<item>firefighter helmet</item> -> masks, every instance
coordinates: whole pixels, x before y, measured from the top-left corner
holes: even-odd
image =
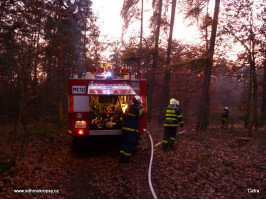
[[[141,97],[139,96],[135,96],[131,98],[130,102],[136,104],[134,105],[138,105],[142,103]]]
[[[224,108],[224,109],[228,110],[229,109],[226,105]]]
[[[140,102],[141,104],[142,102],[142,100],[140,96],[135,96],[136,101]]]
[[[172,98],[170,101],[170,104],[174,104],[175,105],[179,103],[176,99]]]
[[[179,102],[180,101],[176,100],[176,105],[179,106]]]

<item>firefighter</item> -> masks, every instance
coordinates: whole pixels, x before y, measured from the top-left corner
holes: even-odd
[[[139,112],[139,118],[141,118],[144,114],[144,109],[142,105],[142,100],[140,96],[136,96],[135,98],[136,98],[138,104]],[[142,140],[141,135],[137,133],[136,136],[136,145],[139,145],[139,140]]]
[[[180,127],[183,127],[184,125],[181,108],[179,106],[179,101],[175,100],[177,99],[172,98],[170,101],[170,105],[166,108],[164,112],[165,114],[164,128],[163,145],[163,150],[166,151],[169,147],[173,149],[173,146],[176,139],[177,128],[180,124]]]
[[[229,121],[229,108],[226,106],[225,105],[223,112],[222,110],[221,119],[221,124],[222,122],[221,127],[222,129],[227,128]]]
[[[130,159],[131,156],[134,149],[137,144],[138,140],[139,125],[139,121],[140,117],[142,117],[144,113],[144,109],[143,108],[140,104],[141,104],[141,98],[138,96],[132,98],[127,109],[126,110],[124,114],[124,123],[122,128],[123,134],[122,138],[122,142],[120,150],[120,154],[119,161],[123,163],[129,163]]]

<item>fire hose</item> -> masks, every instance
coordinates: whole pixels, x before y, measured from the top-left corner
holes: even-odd
[[[156,143],[158,144],[153,145],[153,140],[151,136],[151,135],[147,129],[144,129],[144,133],[147,134],[150,140],[151,146],[151,155],[149,164],[148,177],[148,181],[151,193],[154,199],[158,199],[157,196],[154,191],[151,180],[151,172],[152,164],[153,160],[154,148],[155,147],[161,144],[163,142]],[[178,134],[181,134],[187,131],[188,130],[183,130],[185,131],[182,131]]]
[[[151,144],[151,154],[149,166],[148,175],[148,181],[151,193],[154,199],[158,199],[157,196],[154,191],[151,180],[151,171],[153,159],[154,149],[153,141],[151,135],[147,129],[144,129],[144,131],[149,137]]]
[[[158,142],[158,143],[153,146],[155,147],[161,144],[163,142]],[[188,130],[184,130],[180,132],[177,134],[181,134],[187,131]]]

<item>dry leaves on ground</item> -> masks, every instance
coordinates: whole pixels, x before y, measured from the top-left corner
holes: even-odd
[[[0,173],[0,198],[117,198],[125,198],[148,199],[152,198],[149,188],[147,177],[150,154],[150,141],[146,135],[142,136],[141,144],[132,157],[130,164],[118,164],[119,144],[116,140],[109,139],[104,141],[98,140],[94,141],[80,151],[74,152],[71,146],[71,137],[62,133],[58,135],[53,139],[31,139],[27,145],[22,157],[21,151],[22,147],[21,142],[17,141],[1,143],[0,151],[11,155],[15,160],[15,165],[9,170]],[[179,135],[175,145],[175,150],[167,152],[162,151],[161,146],[156,146],[152,170],[152,183],[158,198],[176,199],[197,198],[266,198],[266,151],[265,146],[261,145],[254,139],[244,142],[237,141],[229,131],[214,129],[197,135],[193,129],[185,127],[187,131]],[[155,144],[161,141],[163,134],[163,127],[155,121],[149,123],[149,128]],[[32,189],[55,190],[59,193],[32,192],[14,193],[15,189],[27,190]],[[250,189],[255,189],[260,193],[251,193]]]

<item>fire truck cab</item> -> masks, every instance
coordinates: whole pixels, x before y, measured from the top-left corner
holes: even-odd
[[[132,96],[139,95],[142,100],[142,105],[145,111],[144,116],[140,118],[140,130],[139,134],[143,134],[143,129],[146,128],[147,122],[147,103],[146,99],[147,95],[147,85],[146,80],[140,78],[136,78],[135,75],[128,74],[125,68],[119,71],[125,72],[122,74],[116,72],[120,70],[108,70],[108,71],[101,67],[101,70],[95,73],[87,72],[80,78],[76,75],[69,79],[68,98],[68,123],[69,133],[73,136],[78,137],[108,135],[122,135],[123,114]]]

